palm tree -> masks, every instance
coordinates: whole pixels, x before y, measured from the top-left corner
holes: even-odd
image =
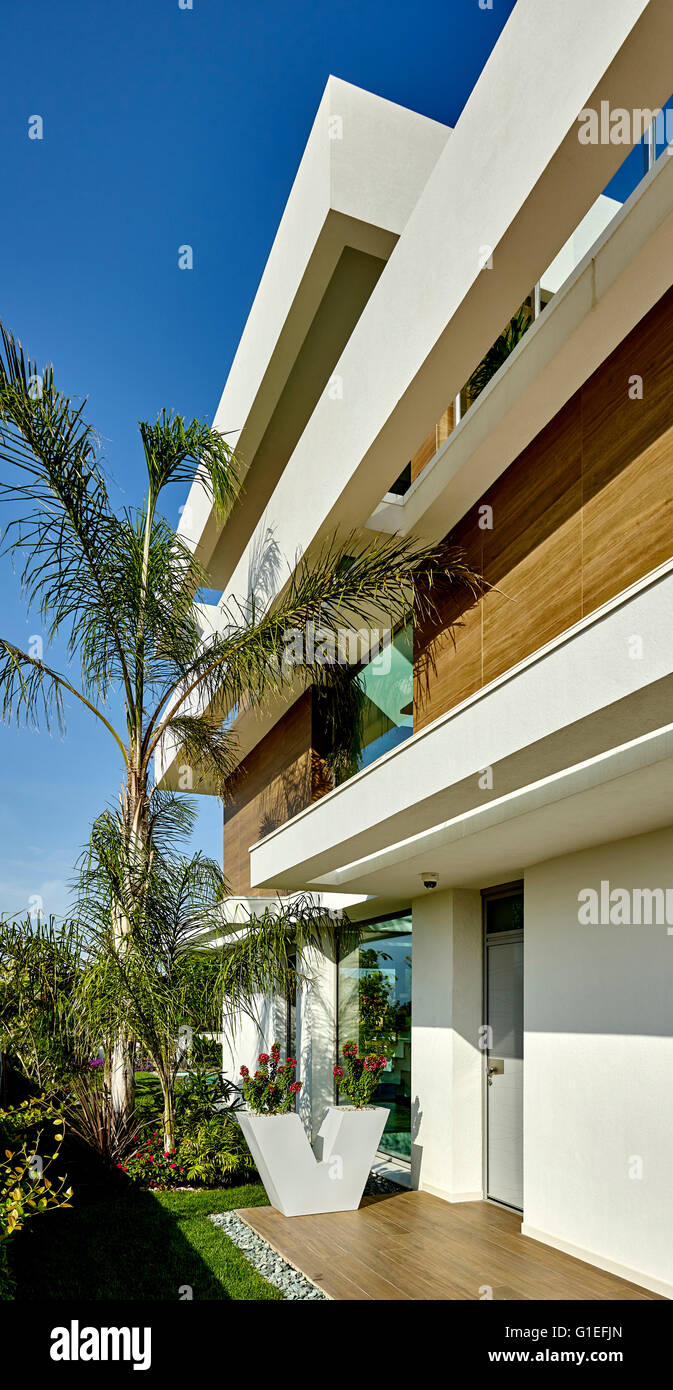
[[[533,314],[530,304],[526,301],[512,318],[486,354],[470,378],[465,388],[468,407],[475,401],[523,337],[533,322]]]
[[[256,1017],[256,997],[294,986],[304,978],[292,953],[325,944],[335,924],[307,898],[293,900],[292,909],[279,910],[275,903],[242,931],[233,930],[221,914],[228,888],[220,866],[199,853],[190,859],[174,851],[175,811],[179,811],[178,839],[185,827],[185,803],[176,808],[172,793],[154,792],[156,822],[150,848],[129,848],[117,815],[107,812],[97,819],[81,865],[77,918],[88,947],[76,989],[75,1010],[84,1036],[90,1040],[111,1039],[120,1028],[152,1059],[162,1092],[164,1145],[169,1151],[175,1147],[175,1087],[178,1070],[188,1062],[191,1042],[187,1031],[229,1031],[232,1042],[241,1013]],[[120,910],[130,924],[130,931],[121,944],[113,926]],[[348,941],[353,933],[347,924],[343,930]]]
[[[164,738],[173,738],[196,775],[208,774],[223,797],[236,762],[236,735],[222,724],[227,713],[245,701],[255,706],[297,678],[297,669],[287,664],[285,634],[312,624],[335,636],[342,627],[380,626],[382,612],[393,626],[409,617],[415,606],[432,607],[435,589],[467,584],[478,593],[480,581],[455,550],[422,546],[412,540],[389,537],[364,545],[355,537],[329,541],[315,557],[300,559],[275,601],[223,604],[221,629],[204,641],[195,616],[193,598],[209,581],[191,548],[159,511],[163,492],[172,483],[190,484],[195,476],[223,520],[241,492],[240,464],[222,435],[203,422],[160,414],[155,424],[139,423],[145,466],[145,494],[140,507],[113,509],[93,429],[84,417],[84,409],[56,387],[52,366],[40,369],[0,324],[0,459],[10,472],[0,491],[13,513],[4,535],[12,557],[19,560],[23,591],[29,608],[38,608],[49,642],[65,634],[69,661],[78,665],[77,677],[65,674],[8,638],[0,638],[0,703],[4,719],[63,729],[66,698],[78,702],[116,746],[123,778],[117,821],[127,847],[128,890],[112,903],[111,939],[122,956],[138,914],[128,902],[142,899],[142,871],[151,852],[157,795],[152,773],[154,756]],[[121,1017],[114,1041],[111,1083],[114,1107],[127,1111],[132,1104],[133,1078],[128,1032]],[[324,687],[342,679],[339,669],[317,661],[306,666],[303,676]]]

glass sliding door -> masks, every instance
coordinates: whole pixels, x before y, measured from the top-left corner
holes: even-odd
[[[381,1151],[393,1158],[411,1159],[411,976],[412,954],[411,912],[405,913],[367,924],[363,929],[361,942],[353,951],[340,957],[338,971],[338,1052],[347,1040],[355,1041],[361,1055],[368,1053],[385,1054],[388,1060],[373,1098],[375,1104],[386,1106],[391,1111],[380,1146]]]

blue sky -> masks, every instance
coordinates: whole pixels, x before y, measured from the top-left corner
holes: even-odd
[[[424,0],[413,6],[393,0],[293,0],[292,5],[260,0],[246,7],[226,0],[193,0],[193,10],[180,10],[177,0],[95,0],[85,6],[72,0],[34,0],[5,14],[0,119],[3,134],[0,162],[6,212],[0,224],[0,316],[40,360],[53,360],[61,387],[89,399],[88,414],[101,433],[118,500],[140,501],[142,464],[135,423],[165,406],[186,415],[212,418],[329,72],[453,125],[515,1],[495,0],[490,11],[474,0]],[[0,911],[23,913],[32,895],[42,896],[47,910],[64,911],[74,863],[94,816],[117,794],[122,768],[89,720],[71,709],[66,739],[0,727]],[[0,632],[19,641],[40,630],[36,620],[27,620],[6,558],[0,561]],[[221,850],[221,806],[204,797],[194,842],[219,858]],[[194,271],[178,270],[177,248],[186,242],[194,247]],[[28,140],[28,118],[38,113],[44,120],[44,140]],[[625,170],[610,191],[624,197],[634,182]],[[175,520],[181,496],[170,500]],[[638,152],[628,164],[639,173]]]

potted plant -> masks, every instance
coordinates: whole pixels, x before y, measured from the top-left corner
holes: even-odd
[[[344,1048],[344,1067],[335,1068],[335,1079],[351,1104],[328,1107],[313,1149],[298,1114],[291,1108],[302,1084],[294,1079],[297,1060],[290,1058],[280,1063],[280,1046],[275,1042],[270,1054],[260,1053],[257,1070],[252,1077],[247,1067],[241,1067],[243,1093],[250,1111],[236,1114],[272,1205],[288,1216],[357,1209],[389,1113],[387,1109],[369,1104],[385,1057],[358,1057],[356,1045],[348,1042]]]

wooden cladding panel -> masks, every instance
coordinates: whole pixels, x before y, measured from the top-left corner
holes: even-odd
[[[482,605],[475,604],[469,590],[465,589],[438,603],[436,615],[422,625],[417,622],[414,634],[414,729],[421,728],[443,710],[451,707],[479,689],[482,683]],[[467,515],[452,534],[452,539],[463,551],[472,567],[481,573],[482,555],[482,536],[471,513]]]
[[[224,808],[224,871],[233,893],[244,894],[250,891],[249,846],[302,810],[331,787],[331,781],[321,760],[312,747],[312,715],[311,694],[307,691],[286,713],[243,761],[232,787],[232,793]]]
[[[568,412],[552,421],[543,434],[518,460],[515,487],[505,473],[484,498],[492,508],[493,528],[482,530],[482,574],[494,588],[483,597],[483,683],[487,683],[581,618],[581,439],[579,402],[570,401]]]
[[[415,480],[431,460],[440,446],[452,431],[454,423],[454,409],[452,404],[446,410],[411,459],[411,482]]]
[[[583,436],[584,612],[589,612],[672,555],[673,522],[673,294],[670,290],[642,323],[636,327],[583,389]],[[643,379],[643,401],[629,399],[627,385],[635,374]]]
[[[481,601],[443,606],[440,622],[417,628],[415,639],[415,728],[421,728],[532,653],[614,595],[673,555],[673,291],[669,291],[456,527],[451,538],[464,549],[470,562],[493,587]],[[636,374],[643,378],[643,400],[629,398],[630,379]],[[484,506],[492,508],[492,529],[484,526]],[[455,645],[447,628],[456,620]]]

